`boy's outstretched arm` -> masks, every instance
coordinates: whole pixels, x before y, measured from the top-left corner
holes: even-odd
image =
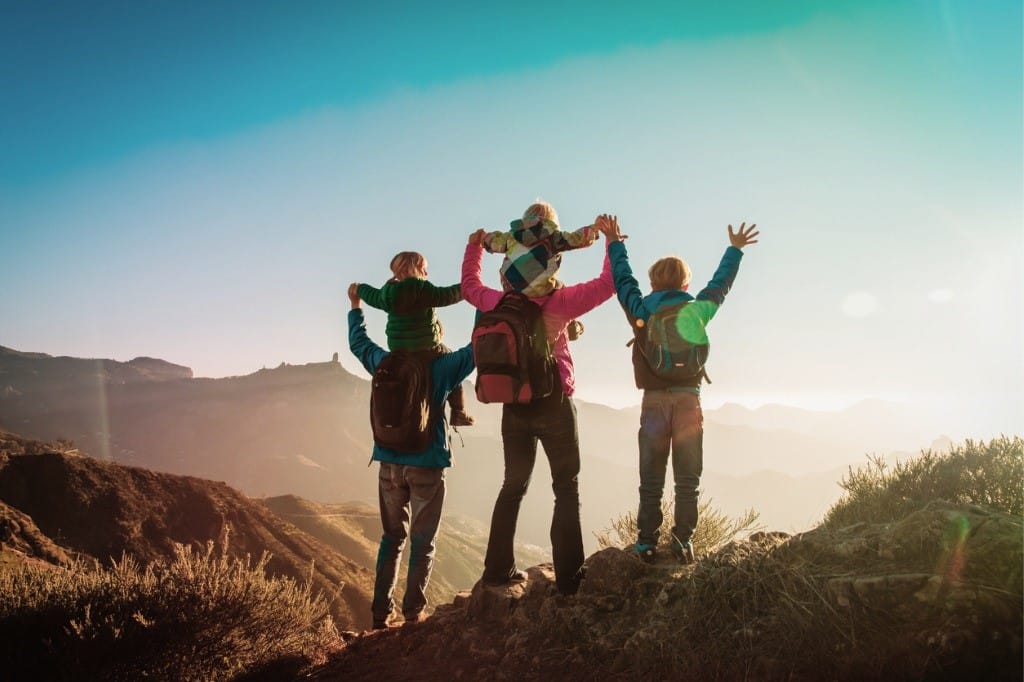
[[[734,232],[732,225],[727,226],[730,244],[722,258],[719,265],[707,286],[697,294],[696,299],[700,301],[712,301],[716,306],[707,310],[707,319],[713,316],[717,309],[724,301],[735,279],[742,256],[742,247],[758,242],[759,231],[755,230],[756,223],[747,227],[744,221],[740,226],[738,231]]]
[[[387,312],[391,312],[391,303],[382,289],[378,289],[368,284],[360,283],[357,286],[359,297],[371,307]]]
[[[612,266],[612,270],[615,288],[620,303],[631,318],[645,320],[649,319],[650,313],[643,304],[643,295],[638,282],[632,273],[624,241],[628,236],[621,233],[617,220],[617,216],[602,215],[595,224],[600,231],[604,233],[609,243],[608,251]]]
[[[427,281],[423,281],[422,286],[419,291],[418,302],[421,307],[443,307],[455,304],[463,300],[461,289],[461,283],[443,287],[438,287]]]

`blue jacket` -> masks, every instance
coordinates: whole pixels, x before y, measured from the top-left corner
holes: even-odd
[[[647,321],[652,314],[662,308],[686,301],[696,301],[683,309],[686,319],[680,321],[690,329],[687,338],[696,343],[707,343],[705,327],[723,303],[734,281],[743,253],[741,249],[731,246],[727,248],[711,280],[695,297],[683,290],[666,290],[653,292],[644,296],[630,266],[624,242],[614,242],[609,245],[609,253],[617,296],[629,319],[631,326],[636,330],[636,320]],[[640,354],[639,344],[633,343],[633,361],[636,385],[643,389],[663,389],[675,387],[684,387],[699,393],[700,377],[685,386],[675,385],[654,375]]]
[[[452,389],[460,384],[475,369],[471,346],[467,345],[456,351],[444,354],[434,360],[431,364],[432,390],[431,402],[438,414],[442,413],[444,403]],[[439,418],[435,420],[433,441],[426,451],[416,454],[404,454],[374,445],[372,459],[377,461],[431,468],[442,468],[451,466],[451,454],[446,432],[446,420]],[[367,335],[362,309],[352,309],[348,315],[350,350],[369,373],[373,374],[377,366],[389,352],[373,342]]]

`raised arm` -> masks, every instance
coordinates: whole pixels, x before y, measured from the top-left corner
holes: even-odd
[[[378,289],[368,284],[360,283],[357,288],[359,298],[371,307],[387,312],[391,312],[391,302],[384,289]]]
[[[388,352],[373,342],[367,335],[363,312],[360,307],[359,285],[353,283],[348,290],[348,294],[352,307],[348,314],[349,336],[349,344],[350,350],[368,372],[372,374]]]
[[[483,250],[481,241],[485,233],[482,229],[470,235],[470,240],[466,247],[462,269],[461,291],[464,299],[479,310],[486,312],[492,310],[503,296],[502,292],[485,286],[481,278],[481,265]]]
[[[609,255],[606,249],[601,272],[595,279],[558,290],[553,295],[546,308],[550,309],[552,314],[556,313],[567,320],[581,316],[612,297],[615,292]]]
[[[608,242],[608,251],[612,266],[614,286],[619,302],[631,319],[640,319],[646,321],[652,313],[643,305],[643,294],[630,266],[624,240],[628,237],[621,232],[615,215],[601,215],[594,225],[605,235]]]
[[[448,286],[440,287],[434,285],[428,281],[423,281],[419,296],[422,307],[443,307],[455,304],[463,300],[460,283]]]
[[[731,224],[727,227],[731,246],[727,248],[712,278],[706,287],[697,294],[696,299],[711,301],[718,306],[722,305],[735,279],[742,256],[742,248],[747,245],[757,243],[759,232],[755,230],[756,223],[748,227],[742,222],[739,230],[734,232]]]

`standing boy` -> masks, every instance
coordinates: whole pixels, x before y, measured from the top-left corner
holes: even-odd
[[[684,563],[693,562],[692,536],[698,521],[698,487],[702,469],[703,418],[700,403],[700,384],[705,377],[703,362],[707,353],[706,326],[723,302],[734,281],[742,255],[742,248],[757,241],[758,232],[742,223],[737,233],[728,225],[730,244],[711,280],[695,297],[687,293],[691,275],[688,265],[676,256],[659,259],[648,269],[652,293],[644,296],[632,272],[616,216],[598,222],[598,228],[607,235],[616,292],[635,333],[632,356],[636,385],[644,391],[638,436],[640,481],[636,553],[647,562],[655,561],[660,527],[663,520],[661,503],[670,451],[675,485],[675,504],[671,548],[675,558]],[[652,346],[656,337],[671,336],[690,353],[685,362],[662,361],[671,353]],[[667,334],[654,334],[663,318],[669,319]]]
[[[445,469],[451,466],[451,454],[446,436],[444,418],[434,418],[428,423],[432,433],[427,449],[416,453],[402,453],[374,444],[372,459],[379,462],[379,502],[383,533],[378,551],[372,611],[374,629],[386,628],[394,613],[393,595],[398,571],[398,561],[408,536],[411,543],[406,591],[402,603],[402,612],[406,623],[419,621],[425,618],[426,590],[432,568],[436,539],[445,493]],[[439,416],[449,393],[463,381],[474,368],[471,346],[467,345],[457,351],[440,355],[430,363],[430,409]],[[368,339],[356,283],[347,290],[352,307],[348,315],[350,350],[371,375],[390,353]]]

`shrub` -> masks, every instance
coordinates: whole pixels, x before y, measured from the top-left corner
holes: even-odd
[[[879,457],[869,457],[869,464],[856,469],[851,468],[840,484],[846,493],[826,514],[825,525],[842,526],[860,522],[874,523],[894,521],[934,500],[980,505],[1019,516],[1024,512],[1024,442],[1021,438],[1004,436],[986,443],[968,440],[943,453],[926,450],[918,457],[889,467]]]
[[[253,564],[250,559],[229,558],[224,547],[217,551],[210,542],[202,552],[178,545],[173,559],[141,567],[132,557],[124,557],[107,570],[79,563],[66,570],[38,565],[0,568],[0,659],[8,662],[4,670],[7,679],[135,679],[148,676],[163,679],[223,679],[245,672],[293,672],[321,660],[340,643],[324,597],[312,594],[310,586],[284,578],[268,578],[265,573],[267,554]]]
[[[711,507],[711,499],[698,504],[698,522],[692,541],[697,555],[709,553],[731,541],[759,529],[759,513],[748,509],[740,518],[730,518],[717,509]],[[637,540],[638,530],[635,512],[628,512],[610,522],[611,526],[595,534],[601,548],[615,547],[620,548],[631,548]],[[672,535],[674,499],[667,499],[662,502],[663,521],[659,535],[659,548],[667,550],[671,542]]]

